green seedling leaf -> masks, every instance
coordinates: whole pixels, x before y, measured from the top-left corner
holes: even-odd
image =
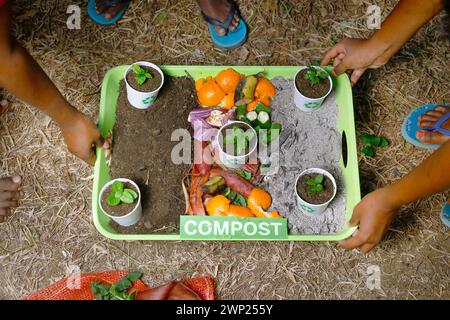
[[[135,79],[137,84],[142,85],[148,78],[151,79],[152,77],[152,75],[140,66],[136,64],[132,64],[132,69],[135,74]]]
[[[322,192],[324,189],[322,184],[317,184],[315,188],[316,188],[317,192]]]
[[[316,183],[315,179],[308,179],[307,181],[307,185],[311,186],[315,186],[316,184]]]
[[[127,189],[129,188],[123,190],[125,191],[123,192],[127,192],[131,194],[133,198],[133,199],[137,199],[138,197],[138,193],[133,190],[134,189]]]
[[[307,67],[307,72],[304,76],[304,78],[308,80],[314,85],[319,84],[322,79],[324,79],[328,77],[328,73],[320,69],[317,69],[312,66],[308,66],[310,67]]]
[[[120,201],[127,204],[132,204],[134,201],[133,195],[130,193],[126,191],[125,190],[122,194],[121,198],[120,196]]]
[[[119,192],[121,193],[124,189],[124,183],[123,183],[119,181],[115,181],[112,185],[112,190],[115,192]]]
[[[366,146],[362,148],[362,153],[367,156],[373,158],[375,156],[375,152],[373,147],[371,146]]]
[[[133,64],[132,67],[132,69],[135,74],[140,74],[138,73],[142,70],[141,68],[138,64]]]
[[[118,199],[115,195],[115,193],[110,193],[108,196],[107,201],[108,205],[112,207],[116,206],[120,204],[120,196]]]
[[[315,179],[316,184],[322,184],[322,183],[324,179],[324,175],[322,174],[318,174]]]

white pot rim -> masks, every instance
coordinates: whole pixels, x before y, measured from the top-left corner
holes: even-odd
[[[328,74],[328,76],[327,78],[330,84],[330,86],[329,90],[326,94],[321,97],[317,98],[311,98],[306,96],[299,91],[296,85],[295,79],[296,79],[298,74],[303,70],[307,68],[309,66],[304,66],[300,68],[296,74],[295,74],[293,83],[295,88],[296,92],[306,99],[307,99],[313,102],[318,101],[318,102],[322,100],[328,96],[331,92],[333,88],[333,84],[332,79],[329,73],[323,68],[319,66],[313,66],[314,68],[322,70]]]
[[[164,83],[165,79],[164,78],[164,74],[160,68],[156,65],[152,63],[145,61],[139,61],[131,64],[126,70],[124,74],[124,80],[126,84],[129,88],[132,91],[136,93],[143,94],[150,94],[158,92],[162,87]],[[141,66],[151,67],[152,68],[156,70],[161,76],[162,77],[160,86],[156,89],[152,91],[148,92],[139,91],[135,89],[128,83],[127,79],[127,75],[131,70],[133,64],[137,64]]]
[[[221,152],[227,156],[227,157],[239,159],[245,158],[254,153],[257,148],[258,144],[258,136],[254,128],[249,125],[248,123],[241,121],[229,121],[229,122],[221,127],[218,132],[215,139],[220,152]],[[239,156],[231,155],[225,152],[219,142],[219,138],[224,128],[230,127],[230,126],[234,124],[241,124],[247,127],[254,133],[255,137],[255,144],[251,150],[247,153],[245,155]]]
[[[135,182],[129,179],[125,178],[115,178],[117,179],[112,179],[112,180],[105,184],[101,190],[99,198],[99,203],[100,207],[104,214],[105,214],[112,219],[117,218],[124,218],[129,216],[137,209],[140,204],[141,197],[141,193],[139,188]],[[136,204],[134,208],[127,214],[123,216],[115,216],[108,214],[105,210],[102,205],[102,196],[105,190],[116,181],[118,181],[132,184],[138,192],[138,199],[136,200]]]
[[[328,171],[324,169],[318,168],[308,168],[301,172],[298,176],[296,180],[295,187],[295,193],[297,197],[298,197],[304,202],[308,205],[314,208],[318,208],[329,204],[335,197],[337,193],[337,185],[334,176]],[[333,195],[328,201],[321,204],[312,204],[303,199],[298,193],[297,189],[298,181],[302,176],[310,173],[316,173],[325,175],[325,176],[331,180],[333,185],[334,189]]]

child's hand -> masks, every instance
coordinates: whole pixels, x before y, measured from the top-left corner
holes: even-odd
[[[103,139],[97,126],[88,118],[80,112],[75,110],[74,115],[70,117],[67,124],[61,125],[61,129],[69,151],[90,165],[94,165],[96,160],[95,149],[96,146],[108,149],[110,144]]]
[[[387,63],[390,57],[386,57],[384,47],[380,44],[375,43],[371,40],[359,39],[345,38],[328,50],[321,61],[321,65],[327,65],[333,58],[334,76],[338,76],[348,70],[353,70],[351,77],[352,86],[354,85],[368,68],[378,68]]]
[[[393,219],[397,211],[395,206],[390,204],[388,195],[391,193],[386,188],[382,188],[371,193],[365,196],[358,205],[354,209],[352,217],[350,221],[350,225],[355,226],[359,225],[359,229],[349,238],[339,242],[340,246],[346,249],[352,249],[357,248],[364,253],[371,251],[382,239]]]

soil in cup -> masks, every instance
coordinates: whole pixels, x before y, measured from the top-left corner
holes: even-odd
[[[145,66],[139,66],[146,71],[151,74],[152,78],[147,78],[145,82],[141,85],[139,85],[136,81],[135,73],[130,69],[126,77],[128,84],[134,89],[140,92],[152,92],[158,89],[161,84],[162,80],[162,76],[161,75],[158,71],[153,68]]]
[[[313,99],[321,98],[327,94],[331,86],[328,77],[320,80],[319,84],[312,84],[310,80],[304,78],[308,71],[307,69],[302,69],[297,75],[295,79],[295,83],[298,90],[306,97]]]
[[[315,179],[319,174],[313,173],[311,174],[306,174],[300,177],[296,186],[298,195],[305,201],[311,204],[319,205],[325,203],[330,200],[333,196],[334,192],[334,186],[332,182],[328,177],[324,175],[324,178],[322,183],[323,187],[323,191],[315,193],[310,192],[312,187],[306,182],[311,179]]]
[[[172,149],[181,142],[171,140],[171,136],[175,129],[187,129],[190,136],[190,126],[187,120],[189,113],[197,104],[193,82],[187,78],[179,78],[167,77],[165,83],[152,107],[145,110],[141,110],[131,107],[127,99],[125,86],[122,81],[117,108],[116,121],[113,131],[113,142],[110,174],[112,178],[126,177],[136,182],[141,190],[143,217],[138,224],[128,227],[123,227],[111,221],[111,225],[118,233],[172,233],[178,230],[180,215],[185,213],[185,201],[181,181],[191,168],[189,164],[174,164],[171,158]]]

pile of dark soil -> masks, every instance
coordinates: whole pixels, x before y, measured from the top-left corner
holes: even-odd
[[[308,71],[307,69],[303,69],[303,70],[299,72],[295,79],[295,83],[298,90],[305,96],[309,98],[315,99],[320,98],[327,94],[330,88],[330,83],[328,79],[329,78],[321,79],[320,83],[316,84],[312,84],[309,80],[304,78]]]
[[[177,78],[167,77],[158,97],[154,104],[148,110],[141,110],[134,108],[128,103],[125,87],[122,81],[116,116],[116,122],[113,132],[113,148],[110,172],[112,178],[128,178],[136,182],[140,189],[142,197],[143,218],[137,225],[129,227],[122,227],[113,222],[111,224],[115,230],[121,233],[150,233],[154,232],[169,233],[178,231],[180,215],[185,213],[185,202],[181,184],[182,179],[188,172],[190,166],[185,164],[175,165],[171,159],[171,150],[178,142],[171,142],[171,136],[173,131],[180,128],[189,129],[189,124],[187,120],[189,112],[198,105],[192,80],[188,78]]]
[[[162,78],[161,74],[156,70],[150,67],[141,66],[141,68],[151,74],[152,78],[147,78],[147,80],[141,85],[140,85],[136,82],[136,78],[135,74],[131,69],[127,74],[127,81],[130,86],[134,89],[140,92],[152,92],[159,88],[161,84]]]
[[[332,181],[328,177],[324,176],[324,179],[322,183],[323,187],[323,192],[313,193],[310,192],[311,186],[306,183],[310,179],[315,179],[318,174],[305,174],[299,178],[297,186],[297,192],[302,199],[311,204],[321,204],[325,203],[332,198],[334,191],[334,187]]]

